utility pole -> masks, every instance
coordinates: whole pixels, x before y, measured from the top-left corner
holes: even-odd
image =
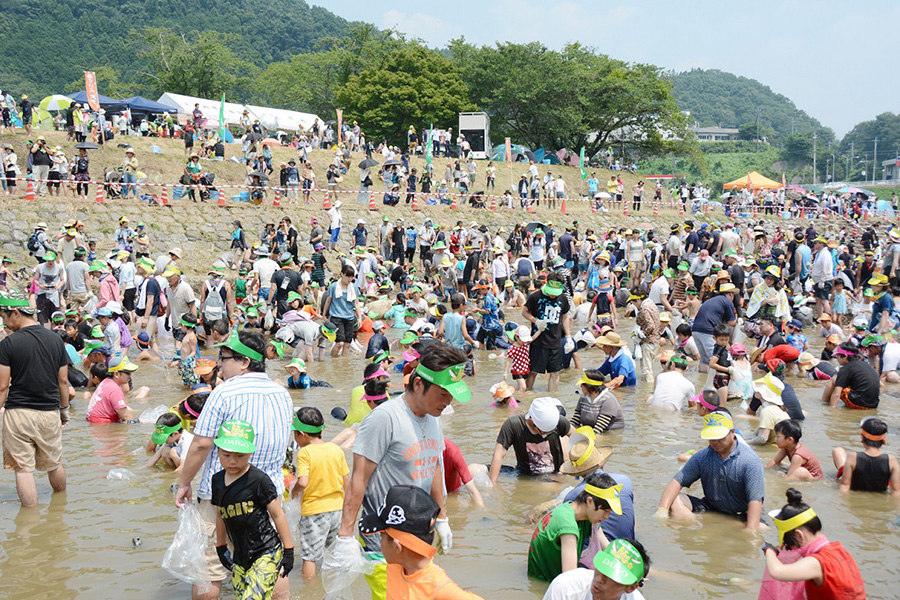
[[[817,158],[817,144],[816,146],[817,138],[817,134],[818,133],[814,132],[813,137],[814,146],[813,169],[813,185],[817,185],[817,172],[816,168]]]
[[[757,110],[757,124],[756,147],[756,151],[758,154],[759,149],[760,133],[760,108],[758,105]]]
[[[872,183],[874,186],[876,176],[877,164],[877,154],[878,140],[877,135],[874,140],[874,145],[873,166]]]

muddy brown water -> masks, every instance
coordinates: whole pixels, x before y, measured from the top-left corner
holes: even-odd
[[[161,599],[190,597],[189,586],[169,576],[159,564],[177,526],[171,486],[177,476],[159,469],[143,469],[143,447],[151,432],[151,425],[89,425],[83,420],[86,401],[78,396],[71,425],[64,432],[64,451],[69,485],[67,493],[52,495],[45,476],[39,476],[40,508],[19,509],[12,472],[5,471],[0,479],[0,597],[12,600],[100,599],[104,598]],[[660,522],[653,516],[664,488],[679,467],[675,457],[686,450],[701,447],[699,418],[692,412],[677,414],[660,413],[644,408],[653,385],[641,383],[635,388],[616,391],[626,415],[626,430],[603,437],[601,444],[616,446],[606,469],[630,476],[634,482],[637,535],[654,560],[650,579],[641,591],[649,598],[691,599],[756,598],[763,570],[761,539],[777,542],[774,529],[758,536],[744,531],[737,522],[717,515],[704,515],[697,524]],[[823,521],[825,535],[846,545],[860,566],[870,598],[899,598],[900,503],[884,494],[839,493],[830,454],[835,445],[858,449],[860,412],[826,408],[820,401],[822,383],[790,377],[807,414],[802,441],[818,456],[826,475],[824,482],[796,485]],[[448,508],[455,541],[451,554],[436,558],[458,584],[490,599],[529,600],[541,598],[547,584],[526,578],[526,554],[533,527],[525,518],[531,507],[555,496],[573,480],[561,475],[555,480],[502,478],[494,489],[481,489],[487,508],[474,508],[465,492],[449,497]],[[477,351],[477,376],[468,379],[474,399],[443,418],[445,435],[457,443],[470,463],[489,462],[499,427],[510,411],[490,407],[489,387],[503,375],[503,358],[490,359],[487,351]],[[357,355],[311,365],[311,376],[331,382],[335,388],[291,392],[296,407],[313,404],[327,415],[335,404],[347,408],[351,387],[359,382],[364,359]],[[148,401],[130,403],[138,414],[159,404],[172,405],[185,397],[176,374],[157,365],[142,364],[134,383],[152,387]],[[888,449],[892,450],[900,420],[897,385],[883,393],[877,414],[892,426]],[[776,471],[767,472],[764,512],[782,507],[787,485]],[[321,599],[321,581],[301,582],[298,565],[291,582],[292,599]],[[577,373],[572,370],[562,373],[558,396],[570,412],[575,406]],[[114,468],[126,468],[138,475],[130,481],[106,480],[107,473]],[[523,412],[533,397],[546,394],[546,380],[538,382],[538,391],[519,398]],[[598,367],[604,356],[598,349],[583,355],[584,365]],[[283,361],[271,361],[269,375],[284,379]],[[326,416],[326,437],[341,430],[336,420]],[[366,584],[357,581],[356,598],[368,598]],[[774,446],[759,451],[765,462],[776,452]],[[697,385],[707,377],[692,370],[688,375]],[[748,435],[754,426],[741,420],[737,426]]]

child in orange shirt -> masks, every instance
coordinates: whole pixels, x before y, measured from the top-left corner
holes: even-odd
[[[380,532],[382,553],[387,564],[387,583],[386,600],[417,600],[421,599],[448,600],[482,600],[478,596],[459,588],[433,560],[436,549],[431,545],[435,532],[434,527],[440,508],[431,496],[420,487],[397,485],[389,490],[379,513],[369,515],[360,522],[360,532],[367,534]]]

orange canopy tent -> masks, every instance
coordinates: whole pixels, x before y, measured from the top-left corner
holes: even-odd
[[[748,183],[755,189],[778,189],[784,186],[780,183],[772,180],[754,171],[743,177],[723,185],[723,189],[727,190],[748,188]]]

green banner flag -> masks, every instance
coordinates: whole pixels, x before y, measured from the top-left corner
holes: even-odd
[[[431,165],[433,156],[433,137],[434,133],[433,126],[429,129],[427,139],[423,141],[426,145],[425,150],[426,165]]]
[[[225,94],[223,93],[218,117],[219,123],[218,133],[219,139],[224,142],[225,136]]]
[[[580,165],[581,177],[584,181],[587,177],[588,173],[585,168],[585,147],[582,147],[580,151]]]

